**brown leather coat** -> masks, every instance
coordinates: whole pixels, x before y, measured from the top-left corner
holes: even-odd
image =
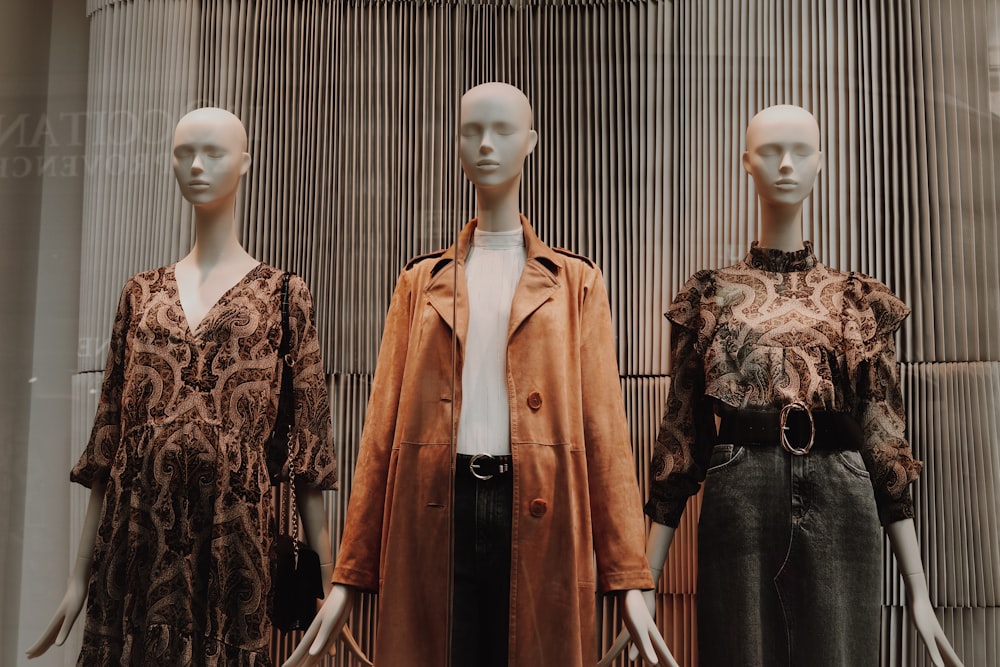
[[[553,667],[591,664],[597,659],[594,593],[653,587],[643,551],[644,527],[616,361],[609,305],[601,272],[587,259],[547,247],[522,218],[528,259],[512,302],[508,339],[507,370],[514,479],[509,664],[520,667]],[[468,300],[463,266],[475,224],[472,220],[449,250],[412,261],[401,274],[390,305],[369,404],[334,581],[381,594],[374,661],[378,667],[443,667],[447,662],[453,479],[454,452],[450,437],[461,408],[461,365],[468,323]],[[452,392],[452,327],[457,331],[456,384]],[[457,269],[457,296],[452,288]]]

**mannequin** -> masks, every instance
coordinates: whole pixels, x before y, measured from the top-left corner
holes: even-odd
[[[912,620],[935,665],[961,665],[932,611],[919,553],[908,486],[921,470],[905,440],[893,336],[908,309],[882,284],[866,276],[836,272],[818,263],[802,234],[802,207],[822,166],[818,125],[808,110],[782,104],[762,110],[749,123],[742,166],[753,179],[761,211],[759,239],[744,262],[722,270],[698,272],[678,295],[666,316],[673,322],[672,347],[674,370],[667,407],[654,453],[654,486],[646,511],[653,520],[645,551],[654,580],[660,576],[685,500],[706,482],[699,532],[699,658],[702,665],[743,664],[878,665],[881,538],[876,527],[882,522],[903,576]],[[776,566],[770,570],[770,551],[738,536],[745,528],[776,542]],[[803,403],[786,410],[783,432],[773,430],[773,410],[795,401]],[[768,496],[747,479],[759,473],[781,492]],[[716,341],[728,336],[745,347],[720,355]],[[784,531],[746,517],[760,514],[785,523]],[[602,664],[608,664],[626,643],[622,635]],[[758,570],[752,575],[739,557],[746,551]],[[725,623],[736,639],[720,638],[717,623]],[[776,347],[784,361],[772,366],[768,357]],[[761,376],[773,378],[771,385],[753,385]],[[831,601],[827,588],[833,588],[844,599]],[[835,359],[826,371],[816,359]],[[808,419],[816,424],[816,435],[810,438]],[[758,431],[767,411],[768,428]],[[742,611],[726,616],[726,606]],[[812,328],[803,336],[795,326]],[[741,590],[759,588],[758,596]],[[813,439],[809,453],[800,451]]]
[[[674,664],[639,592],[652,585],[641,554],[642,526],[614,350],[609,307],[601,273],[588,259],[543,245],[519,211],[518,197],[524,160],[537,144],[529,103],[521,91],[504,83],[487,83],[471,89],[461,98],[459,158],[477,194],[477,214],[450,249],[414,259],[402,271],[390,307],[371,395],[332,594],[285,666],[317,664],[350,611],[356,590],[378,590],[380,608],[375,663],[421,667],[509,664],[579,665],[593,662],[593,553],[597,551],[597,582],[605,593],[616,590],[624,617],[649,663]],[[496,542],[470,556],[473,524]],[[480,497],[499,498],[489,517],[478,514]],[[573,421],[585,413],[589,424]],[[579,443],[576,453],[564,443]]]
[[[262,451],[276,412],[281,362],[276,354],[280,328],[281,272],[252,258],[240,245],[236,236],[235,203],[240,181],[251,165],[245,130],[235,115],[215,107],[188,112],[177,124],[173,142],[173,168],[182,196],[194,206],[196,239],[190,253],[174,265],[135,275],[124,288],[115,324],[99,409],[90,443],[72,473],[73,480],[92,488],[78,554],[63,600],[39,641],[26,652],[29,659],[42,654],[54,643],[62,646],[88,595],[90,599],[79,664],[193,664],[211,659],[214,664],[245,664],[253,659],[266,664],[271,632],[266,603],[270,583],[266,552],[271,540],[270,486]],[[326,389],[308,289],[297,276],[289,282],[290,322],[296,403],[297,496],[305,537],[323,563],[325,581],[332,572],[332,555],[321,491],[337,487]]]

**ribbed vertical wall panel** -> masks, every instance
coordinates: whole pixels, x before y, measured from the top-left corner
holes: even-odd
[[[965,667],[992,667],[1000,663],[1000,614],[995,607],[981,608],[945,608],[936,610],[936,614],[946,634],[952,641]],[[928,667],[933,664],[925,651],[906,611],[902,606],[884,607],[882,618],[882,650],[881,665],[899,665],[907,667]]]
[[[823,172],[805,208],[805,234],[814,241],[818,255],[832,266],[850,267],[857,265],[860,219],[858,205],[864,197],[858,177],[860,131],[857,116],[856,54],[859,49],[855,3],[789,0],[763,3],[748,1],[674,3],[673,95],[675,147],[666,166],[676,183],[670,222],[670,295],[674,294],[688,277],[699,269],[725,266],[744,257],[758,230],[754,189],[741,164],[745,127],[756,112],[772,104],[796,104],[812,110],[820,125],[824,155]]]
[[[170,154],[173,126],[180,115],[196,101],[198,29],[198,2],[157,2],[109,3],[91,16],[91,29],[86,148],[86,169],[83,219],[79,369],[88,371],[103,370],[111,326],[120,291],[127,278],[136,272],[177,260],[190,246],[190,207],[181,205],[171,169]]]
[[[666,372],[666,334],[660,311],[668,290],[663,270],[667,248],[665,155],[671,111],[667,103],[668,4],[620,2],[301,2],[233,0],[147,1],[96,5],[91,19],[95,61],[112,65],[96,67],[92,88],[100,90],[100,108],[128,112],[132,129],[149,140],[136,147],[150,163],[146,173],[94,178],[86,244],[96,273],[86,280],[87,334],[106,341],[118,289],[130,273],[176,260],[190,245],[191,219],[175,188],[168,164],[172,124],[190,107],[213,104],[235,111],[247,125],[254,162],[237,209],[243,243],[259,259],[302,273],[316,296],[328,368],[346,372],[371,372],[392,285],[408,258],[448,245],[474,210],[474,198],[457,162],[455,121],[460,94],[474,84],[499,78],[522,88],[533,101],[540,143],[525,172],[523,207],[545,240],[593,257],[605,269],[618,328],[623,372],[641,374]],[[112,137],[93,146],[94,160],[103,160],[131,149]],[[109,216],[108,201],[129,192],[129,199]],[[110,263],[102,246],[108,239],[121,246]],[[81,363],[94,370],[104,361],[96,353]],[[143,80],[142,90],[114,84]],[[105,136],[105,128],[92,127],[91,136]],[[130,48],[142,58],[123,58]]]
[[[909,432],[915,454],[926,463],[924,473],[915,488],[918,532],[930,595],[951,641],[967,666],[985,667],[997,664],[1000,615],[996,611],[1000,592],[1000,521],[997,500],[1000,496],[1000,370],[1000,362],[974,362],[904,363],[900,369],[909,420]],[[887,547],[883,619],[883,664],[928,665],[902,607],[906,596],[894,561]]]
[[[864,123],[862,189],[874,195],[866,198],[862,268],[886,280],[913,307],[913,315],[904,328],[902,356],[909,361],[980,361],[1000,359],[1000,236],[996,193],[1000,191],[1000,109],[990,109],[990,91],[997,88],[995,68],[990,81],[989,42],[997,40],[997,0],[973,0],[959,3],[916,0],[902,3],[863,3],[860,17],[861,51],[859,114]]]
[[[915,489],[917,524],[931,598],[956,649],[967,665],[995,665],[998,659],[997,597],[1000,592],[1000,525],[997,518],[1000,475],[1000,285],[997,192],[1000,187],[1000,108],[990,108],[990,92],[997,90],[996,76],[999,4],[994,0],[953,3],[925,0],[900,3],[866,3],[859,6],[859,117],[863,123],[861,176],[864,218],[861,268],[885,280],[914,309],[901,334],[902,378],[914,453],[925,462],[925,470]],[[901,607],[904,595],[894,562],[887,550],[884,598],[888,604],[883,617],[883,664],[929,664]]]
[[[928,469],[917,487],[918,523],[933,596],[967,664],[996,664],[996,634],[997,558],[996,497],[996,362],[998,349],[997,115],[988,109],[985,29],[996,24],[996,1],[863,3],[805,0],[680,2],[568,0],[474,1],[87,0],[91,19],[91,66],[81,314],[81,371],[101,370],[118,291],[129,273],[175,261],[191,246],[191,214],[177,193],[168,161],[172,125],[188,108],[215,104],[235,111],[247,126],[254,163],[237,207],[242,241],[257,258],[301,273],[313,290],[331,391],[342,484],[330,507],[334,543],[339,541],[381,330],[394,281],[407,258],[448,245],[474,208],[473,192],[460,173],[455,146],[457,104],[462,91],[481,81],[501,79],[523,88],[533,103],[540,144],[526,167],[521,201],[543,239],[593,257],[606,273],[618,337],[618,351],[640,485],[647,491],[649,453],[665,400],[668,332],[662,312],[683,281],[697,269],[722,266],[743,257],[757,230],[753,188],[740,165],[744,128],[756,110],[773,103],[797,103],[813,110],[821,126],[825,165],[806,212],[806,233],[825,262],[883,279],[915,308],[900,340],[912,435]],[[656,608],[666,636],[684,665],[694,665],[695,528],[701,499],[694,498],[683,518],[659,590]],[[914,665],[912,634],[897,610],[901,595],[890,558],[885,587],[884,665]],[[350,622],[363,647],[371,650],[377,599],[364,595]],[[601,637],[606,646],[618,629],[617,609],[605,604]],[[275,658],[285,656],[293,638],[276,639]],[[986,361],[968,366],[916,362]]]

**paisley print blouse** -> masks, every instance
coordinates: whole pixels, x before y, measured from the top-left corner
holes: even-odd
[[[867,275],[839,272],[818,262],[808,242],[796,253],[765,249],[755,243],[744,261],[723,269],[701,271],[694,275],[674,299],[666,315],[674,325],[671,338],[673,377],[653,456],[653,486],[645,511],[658,523],[676,527],[688,497],[696,493],[704,476],[715,439],[715,400],[740,409],[778,409],[789,402],[801,401],[813,408],[853,413],[866,434],[861,453],[870,474],[881,521],[886,523],[914,516],[909,486],[922,469],[904,437],[905,422],[893,336],[910,310],[885,285]]]
[[[136,275],[126,283],[117,310],[99,407],[89,443],[70,476],[83,485],[106,482],[105,500],[95,547],[80,665],[267,665],[270,630],[267,606],[271,587],[268,554],[274,530],[272,495],[263,448],[275,420],[282,368],[277,353],[281,337],[280,291],[282,271],[261,263],[221,297],[192,332],[179,303],[173,265]],[[295,404],[294,440],[300,449],[296,461],[297,483],[324,489],[336,487],[336,473],[327,393],[309,292],[301,278],[293,277],[289,285]]]

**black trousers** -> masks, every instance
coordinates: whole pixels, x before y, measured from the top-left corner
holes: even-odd
[[[455,536],[452,641],[452,667],[508,667],[510,569],[513,481],[512,468],[487,480],[477,479],[469,469],[469,456],[459,455],[455,483]]]

